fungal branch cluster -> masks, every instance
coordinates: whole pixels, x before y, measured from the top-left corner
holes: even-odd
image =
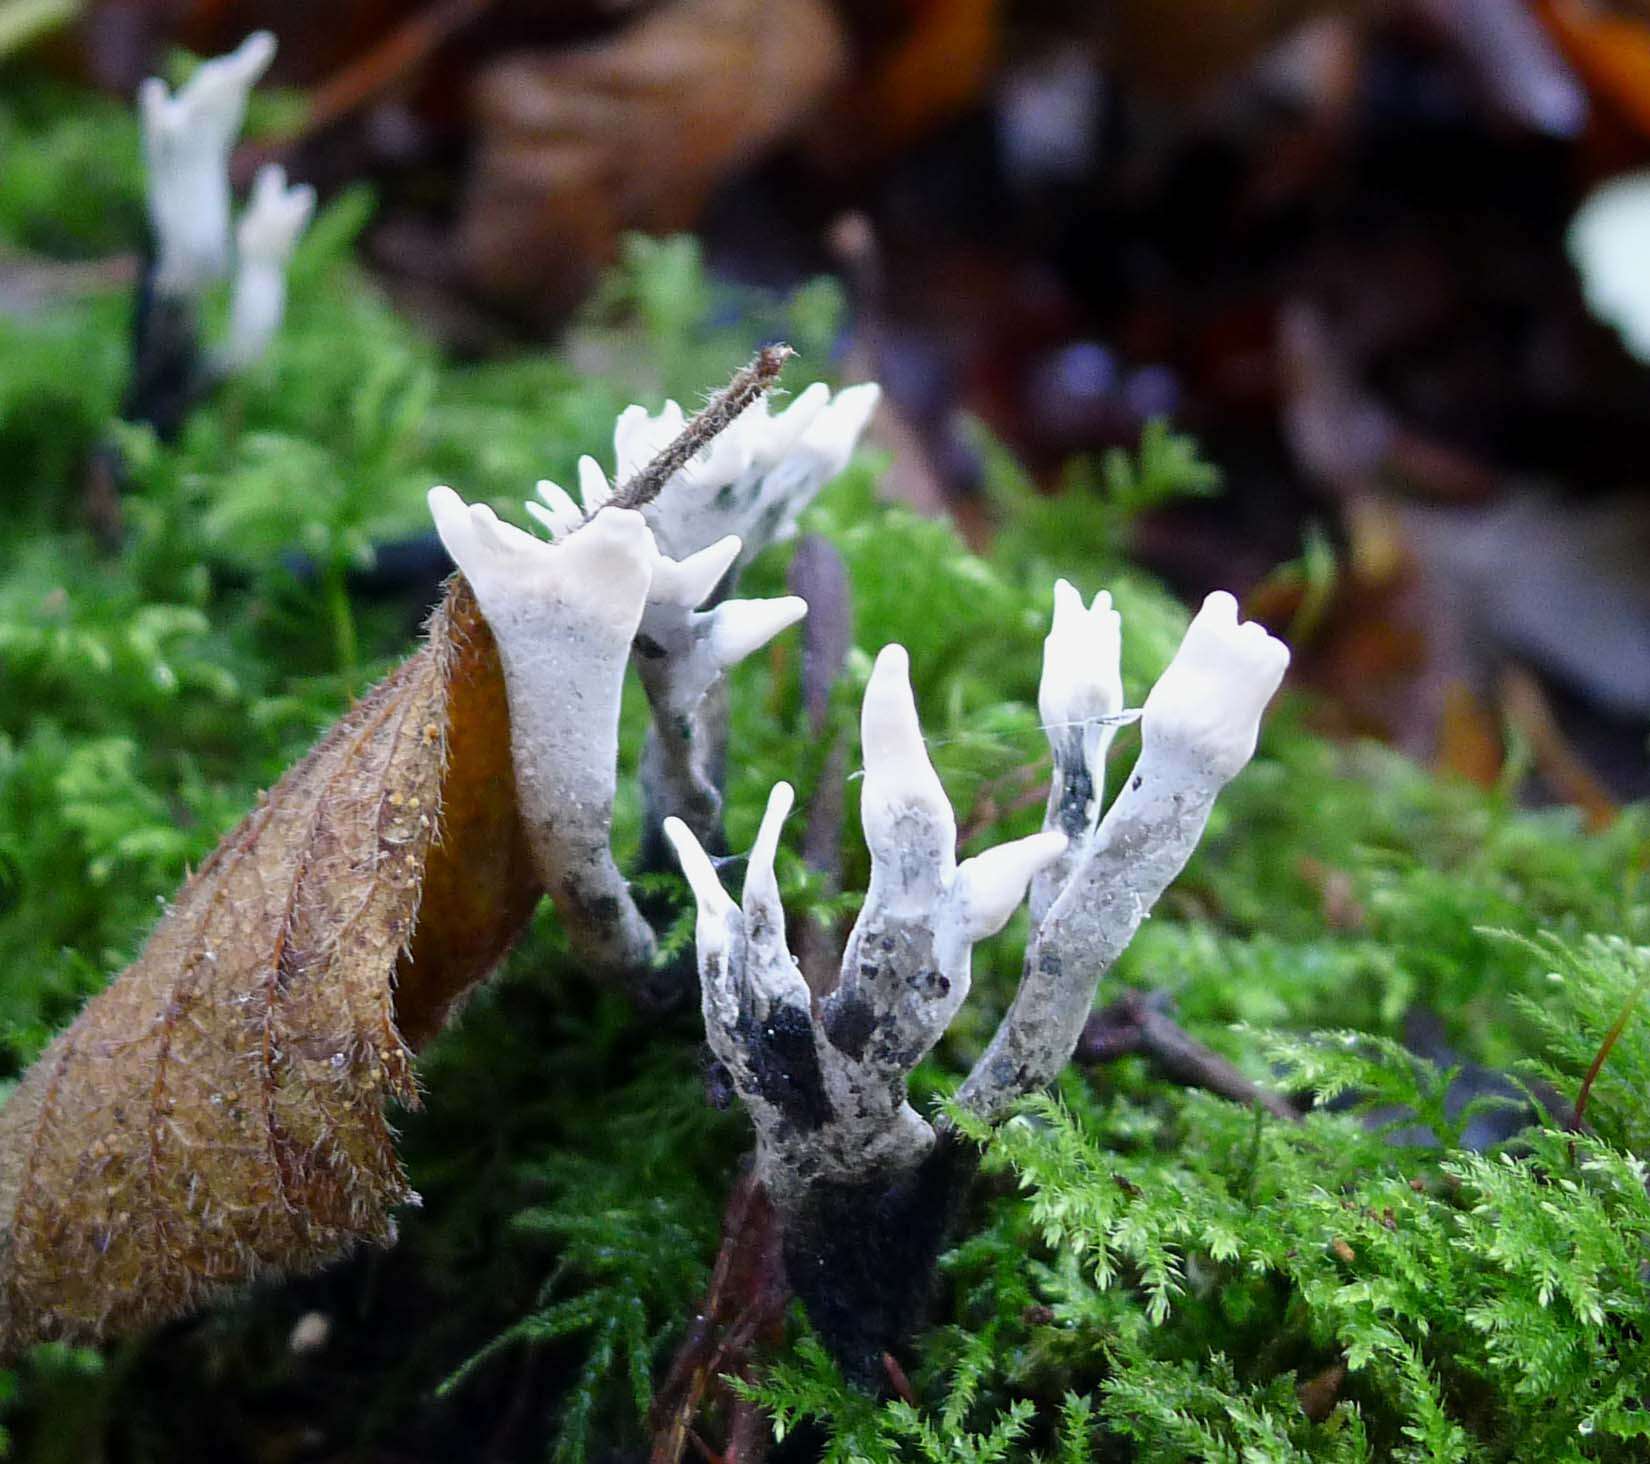
[[[697,961],[706,1037],[756,1126],[758,1175],[785,1221],[789,1278],[845,1363],[862,1365],[905,1328],[942,1235],[945,1192],[955,1189],[958,1147],[910,1105],[906,1082],[968,998],[973,944],[999,931],[1029,892],[1034,927],[1016,1000],[957,1096],[964,1109],[990,1120],[1054,1078],[1072,1055],[1101,979],[1193,852],[1221,789],[1253,756],[1262,712],[1281,682],[1289,653],[1259,625],[1240,623],[1232,596],[1211,594],[1138,714],[1122,710],[1120,617],[1103,591],[1088,605],[1069,583],[1057,584],[1038,702],[1054,757],[1044,830],[958,863],[956,819],[926,750],[903,647],[882,648],[864,693],[862,817],[872,876],[833,989],[815,998],[788,947],[774,859],[794,793],[784,782],[772,789],[737,904],[721,885],[714,856],[721,852],[721,771],[728,738],[724,670],[806,613],[802,599],[728,599],[741,566],[791,529],[802,509],[845,462],[878,397],[873,385],[832,394],[816,384],[776,416],[762,399],[688,460],[641,509],[615,507],[607,475],[588,457],[579,466],[583,505],[549,482],[528,510],[552,535],[547,544],[439,487],[429,497],[438,530],[497,637],[509,700],[517,792],[540,873],[578,949],[614,973],[653,973],[654,938],[610,852],[620,690],[628,661],[636,663],[654,715],[642,768],[649,839],[667,838],[697,899]],[[630,407],[614,431],[619,478],[634,474],[692,427],[673,403],[657,417]],[[1142,747],[1129,780],[1102,816],[1105,758],[1118,725],[1139,719]],[[859,1313],[875,1297],[887,1314],[867,1322]]]
[[[652,709],[652,726],[642,762],[647,846],[658,847],[665,822],[676,819],[714,849],[721,844],[721,773],[728,738],[724,672],[806,613],[799,598],[742,599],[731,596],[741,566],[770,543],[791,533],[802,510],[845,465],[879,397],[875,385],[852,387],[835,394],[816,384],[775,414],[762,396],[664,481],[661,491],[634,509],[611,502],[685,430],[685,416],[674,402],[656,417],[631,407],[615,425],[616,487],[593,457],[578,464],[581,504],[555,483],[541,482],[527,512],[551,535],[547,542],[498,519],[486,505],[467,505],[450,487],[432,489],[429,503],[441,540],[469,583],[498,644],[508,698],[517,800],[539,877],[556,905],[572,944],[590,963],[627,981],[643,996],[668,1000],[672,973],[655,969],[655,938],[610,850],[620,703],[627,666],[634,661]]]
[[[189,406],[225,376],[247,369],[262,357],[277,334],[285,313],[287,269],[297,242],[314,210],[316,193],[308,185],[289,185],[283,167],[270,162],[257,171],[246,207],[232,228],[230,158],[245,119],[250,92],[275,58],[276,40],[269,31],[252,33],[234,52],[206,61],[174,95],[159,77],[146,79],[138,93],[153,248],[139,314],[136,373],[125,416],[152,421],[163,434],[174,429]],[[200,307],[209,290],[232,278],[227,337],[203,364],[198,339]]]
[[[1251,759],[1263,710],[1282,680],[1288,650],[1257,625],[1240,623],[1230,594],[1210,594],[1139,715],[1142,749],[1126,785],[1100,818],[1105,756],[1121,712],[1119,616],[1103,592],[1089,606],[1063,581],[1057,586],[1039,699],[1053,752],[1054,772],[1043,831],[957,863],[955,818],[925,749],[902,647],[888,645],[878,657],[862,703],[863,827],[872,862],[870,884],[834,989],[815,1004],[787,945],[772,863],[792,790],[775,787],[751,857],[741,905],[731,901],[693,831],[679,820],[666,825],[698,902],[697,943],[707,1037],[756,1124],[759,1176],[809,1247],[787,1246],[793,1282],[815,1311],[807,1277],[833,1233],[872,1213],[916,1229],[939,1199],[922,1176],[936,1150],[936,1131],[906,1100],[907,1077],[940,1038],[969,994],[971,946],[1001,929],[1030,889],[1034,924],[1017,995],[995,1035],[958,1092],[957,1103],[982,1119],[1001,1119],[1018,1099],[1050,1082],[1072,1056],[1101,980],[1194,850],[1221,789]],[[867,1253],[836,1254],[827,1268],[834,1287]],[[899,1282],[886,1272],[865,1277],[864,1294],[887,1295]],[[857,1349],[838,1335],[839,1354],[852,1363]]]

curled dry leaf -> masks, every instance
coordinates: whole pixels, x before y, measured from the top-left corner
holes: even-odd
[[[463,580],[456,579],[431,622],[426,645],[357,704],[220,845],[180,893],[134,964],[93,1001],[31,1068],[0,1113],[0,1354],[45,1337],[91,1338],[161,1320],[265,1271],[311,1268],[358,1241],[390,1238],[393,1207],[411,1198],[384,1112],[387,1102],[416,1103],[410,1045],[433,1034],[460,993],[489,971],[526,919],[537,897],[515,811],[502,677],[492,639]]]

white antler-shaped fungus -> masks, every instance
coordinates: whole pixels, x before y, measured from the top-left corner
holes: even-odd
[[[277,42],[268,30],[251,33],[235,51],[204,63],[174,96],[161,78],[148,78],[138,90],[144,149],[149,178],[148,201],[157,249],[156,290],[164,296],[196,296],[230,272],[230,214],[229,157],[244,120],[249,93],[273,60]]]

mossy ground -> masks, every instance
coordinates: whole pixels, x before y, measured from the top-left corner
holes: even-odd
[[[1650,1200],[1645,1197],[1650,1018],[1634,1009],[1650,971],[1646,812],[1588,836],[1570,814],[1434,778],[1383,749],[1318,741],[1293,703],[1272,716],[1259,758],[1223,798],[1204,848],[1109,981],[1171,991],[1186,1026],[1261,1080],[1317,1091],[1321,1106],[1294,1127],[1160,1080],[1136,1060],[1079,1073],[985,1142],[988,1173],[942,1266],[933,1322],[909,1356],[919,1407],[877,1403],[844,1387],[799,1319],[756,1390],[785,1426],[792,1456],[836,1459],[1630,1460],[1650,1450]],[[798,379],[829,361],[835,293],[820,285],[783,304],[719,296],[685,244],[638,244],[583,331],[585,369],[548,354],[477,366],[451,363],[365,281],[350,255],[368,200],[348,196],[322,216],[295,269],[290,327],[267,362],[198,411],[172,445],[115,424],[130,304],[118,290],[0,317],[0,468],[9,514],[0,601],[0,1060],[11,1073],[139,947],[160,899],[355,693],[407,649],[423,607],[416,596],[370,601],[350,586],[377,541],[424,530],[423,490],[443,480],[511,515],[537,476],[569,481],[579,452],[605,453],[613,415],[628,400],[697,399],[772,332],[802,347]],[[703,1291],[745,1128],[705,1103],[695,1020],[642,1022],[571,968],[549,915],[422,1063],[427,1107],[402,1121],[405,1156],[425,1206],[405,1216],[399,1245],[100,1353],[46,1346],[5,1377],[9,1448],[21,1458],[638,1458],[650,1386]],[[807,525],[836,544],[853,578],[856,646],[832,713],[845,737],[875,648],[905,642],[932,751],[965,827],[1044,754],[1033,695],[1054,576],[1113,590],[1125,617],[1127,690],[1136,701],[1173,646],[1185,613],[1119,553],[1128,515],[1158,495],[1208,487],[1183,443],[1158,435],[1139,461],[1042,500],[988,447],[999,534],[989,557],[970,555],[950,529],[876,502],[874,453],[829,490]],[[0,106],[0,240],[69,257],[133,245],[141,220],[135,130],[121,111],[27,87]],[[790,778],[805,804],[827,761],[802,709],[795,636],[738,672],[728,817],[733,847],[747,845],[772,780]],[[1623,1032],[1592,1093],[1585,1135],[1538,1128],[1485,1147],[1462,1098],[1506,1073],[1573,1102],[1581,1074],[1623,1013]],[[935,1102],[984,1043],[1013,988],[1024,930],[1019,922],[977,954],[976,994],[921,1081]],[[81,465],[108,440],[128,464],[125,548],[99,551],[81,512]],[[1411,1010],[1435,1013],[1461,1074],[1419,1060],[1398,1043]],[[791,852],[781,882],[798,919],[841,914]],[[299,1354],[288,1337],[307,1312],[329,1319],[325,1346]],[[1032,830],[1027,808],[985,822],[982,844]],[[847,889],[865,876],[850,783]],[[643,725],[635,703],[626,715],[626,768]],[[622,837],[633,843],[637,810],[627,785]],[[783,552],[752,576],[777,587]]]

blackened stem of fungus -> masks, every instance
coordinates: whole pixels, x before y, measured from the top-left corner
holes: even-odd
[[[606,506],[637,510],[657,497],[667,482],[703,448],[728,427],[751,405],[776,384],[785,365],[796,353],[789,345],[775,344],[762,348],[749,364],[736,373],[727,386],[713,396],[707,406],[689,421],[682,432],[642,469],[617,488]]]

